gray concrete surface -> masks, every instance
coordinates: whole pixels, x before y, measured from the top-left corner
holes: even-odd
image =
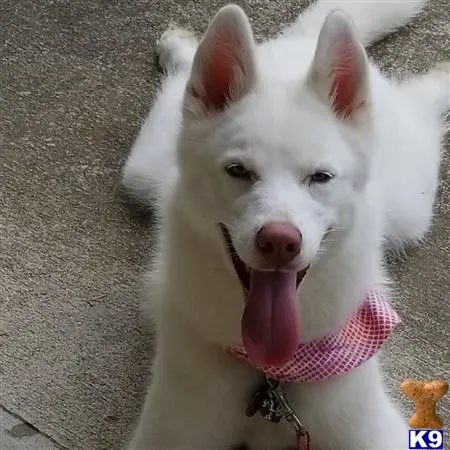
[[[58,447],[47,437],[42,434],[35,428],[29,424],[25,423],[19,418],[13,415],[0,407],[0,449],[5,450],[58,450]]]
[[[171,19],[201,31],[223,1],[101,0],[3,0],[0,4],[0,180],[0,404],[68,449],[109,449],[120,444],[138,414],[152,351],[152,334],[146,331],[139,311],[138,282],[151,243],[148,225],[125,208],[118,186],[118,171],[147,111],[159,77],[153,60],[155,40]],[[425,246],[411,251],[407,261],[395,261],[391,267],[399,288],[398,309],[405,322],[385,352],[386,378],[391,390],[408,415],[413,408],[399,393],[398,384],[406,377],[430,378],[450,375],[449,332],[450,310],[449,303],[449,173],[447,161],[443,166],[436,222]],[[371,53],[386,71],[423,71],[439,60],[450,59],[448,26],[450,19],[448,0],[433,0],[423,15],[407,28],[376,46]],[[254,0],[240,3],[249,13],[259,38],[276,33],[304,7],[305,1],[277,0]],[[441,404],[441,415],[450,423],[449,396]],[[0,430],[16,426],[2,415]]]

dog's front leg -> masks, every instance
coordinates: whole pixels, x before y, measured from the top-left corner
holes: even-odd
[[[377,359],[373,358],[361,366],[346,374],[329,380],[302,385],[292,386],[290,394],[293,398],[297,413],[311,432],[313,447],[323,450],[397,450],[407,449],[408,435],[408,428],[405,421],[386,393],[379,370]]]
[[[408,448],[408,427],[398,411],[384,392],[380,391],[377,396],[373,401],[371,411],[366,411],[357,421],[355,417],[354,425],[350,432],[353,436],[354,441],[348,449],[361,450],[359,449],[376,450],[400,450]]]
[[[223,450],[232,448],[235,443],[239,421],[245,406],[241,405],[242,395],[235,394],[238,386],[224,373],[216,373],[221,368],[212,364],[207,366],[198,361],[195,355],[191,355],[189,367],[182,367],[179,360],[169,363],[157,358],[154,365],[154,375],[147,394],[139,422],[127,450]]]
[[[372,450],[399,450],[408,448],[408,429],[405,419],[401,416],[400,412],[386,393],[385,387],[379,368],[378,358],[373,358],[348,376],[349,383],[342,382],[341,391],[337,394],[344,397],[348,395],[349,403],[346,416],[349,431],[350,440],[344,444],[342,448],[358,450],[363,449]],[[350,400],[351,395],[355,395],[354,401]]]

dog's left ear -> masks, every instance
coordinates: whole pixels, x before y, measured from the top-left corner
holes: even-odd
[[[367,109],[369,101],[368,64],[365,50],[360,42],[355,28],[349,17],[344,13],[338,10],[334,10],[328,15],[320,32],[313,62],[308,75],[308,82],[316,91],[323,100],[329,103],[337,117],[344,119],[355,119],[357,115]]]
[[[213,19],[195,55],[189,81],[187,85],[184,106],[185,116],[196,117],[222,112],[231,103],[237,101],[250,91],[255,82],[255,68],[254,53],[255,43],[251,27],[248,18],[242,9],[235,5],[228,5],[221,9]]]

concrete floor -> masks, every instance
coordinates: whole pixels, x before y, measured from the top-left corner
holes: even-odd
[[[3,450],[57,450],[58,448],[54,442],[31,425],[26,423],[20,418],[13,415],[0,407],[0,448]]]
[[[138,415],[152,354],[152,335],[145,326],[139,308],[139,276],[145,265],[151,241],[148,224],[129,212],[122,199],[118,183],[119,170],[148,109],[159,79],[154,62],[154,42],[172,19],[202,32],[211,16],[224,1],[219,0],[4,0],[0,1],[0,64],[0,353],[0,425],[0,449],[51,448],[56,445],[70,449],[110,449],[120,445]],[[449,290],[450,210],[448,161],[444,163],[435,224],[426,244],[410,252],[408,260],[392,262],[391,270],[398,287],[397,307],[404,323],[387,347],[384,357],[388,385],[407,416],[413,407],[399,392],[399,384],[405,377],[432,378],[450,375],[448,325],[450,321]],[[450,60],[448,0],[432,0],[429,7],[413,24],[373,48],[370,55],[388,72],[422,72],[439,60]],[[306,0],[253,0],[240,2],[250,15],[258,38],[275,34],[305,6]],[[441,415],[450,424],[449,395],[440,404]]]

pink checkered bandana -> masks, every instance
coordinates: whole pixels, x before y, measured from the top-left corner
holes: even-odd
[[[233,347],[230,351],[244,359],[261,371],[268,377],[284,382],[300,382],[317,381],[345,373],[355,368],[372,357],[380,349],[400,320],[387,299],[383,294],[372,291],[367,294],[363,303],[352,316],[346,324],[334,334],[328,335],[305,344],[300,344],[291,361],[281,368],[269,366],[258,366],[253,364],[242,346]]]

